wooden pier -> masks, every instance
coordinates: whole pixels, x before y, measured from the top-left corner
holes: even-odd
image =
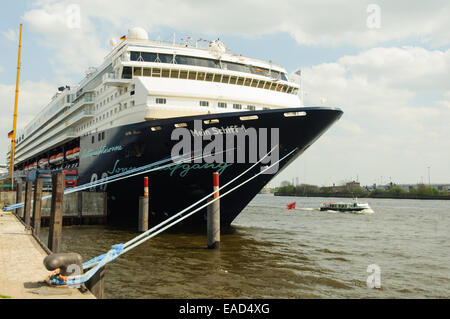
[[[96,298],[87,290],[83,293],[79,289],[71,288],[56,288],[50,287],[45,283],[45,279],[49,273],[42,262],[47,255],[47,253],[39,244],[32,235],[31,230],[27,230],[24,225],[14,214],[0,211],[0,298],[29,299],[92,299]]]

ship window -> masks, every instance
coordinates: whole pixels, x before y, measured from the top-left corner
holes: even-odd
[[[227,108],[227,103],[223,102],[218,102],[218,107],[221,108]]]
[[[242,109],[242,105],[240,104],[233,104],[233,108],[236,109]]]
[[[166,104],[166,102],[167,102],[165,98],[156,98],[156,104]]]
[[[246,77],[244,85],[246,86],[250,86],[250,84],[252,80],[253,79],[247,78]]]
[[[258,85],[258,80],[254,79],[253,79],[251,83],[252,88],[253,87],[257,87]]]
[[[167,78],[169,78],[170,74],[170,70],[168,69],[163,69],[162,72],[162,77]]]
[[[102,140],[104,140],[105,136],[105,132],[103,132],[101,133],[102,137]]]
[[[291,117],[306,116],[306,112],[302,112],[304,111],[300,112],[292,112],[284,113],[284,116],[287,117]]]
[[[179,70],[171,70],[170,75],[171,78],[179,78]]]
[[[208,81],[212,81],[213,79],[213,74],[211,73],[207,73],[206,78],[205,80]]]
[[[132,77],[132,68],[130,67],[125,67],[123,68],[122,77],[124,79],[131,79]]]
[[[151,75],[151,69],[149,68],[144,68],[143,71],[143,76],[150,77]]]
[[[205,78],[205,73],[203,72],[199,72],[197,78],[199,80],[204,80]]]
[[[236,84],[237,78],[236,76],[231,76],[230,78],[230,82],[228,83],[232,84]]]
[[[189,71],[188,79],[189,78],[191,80],[196,80],[197,72],[195,71]]]
[[[189,72],[185,71],[180,71],[180,79],[187,79],[188,74],[187,73]]]
[[[263,88],[265,84],[265,81],[261,80],[260,82],[259,80],[258,87],[259,88]]]
[[[215,124],[219,123],[219,119],[213,119],[209,120],[204,120],[204,124]]]
[[[260,118],[256,115],[250,115],[252,116],[248,116],[240,117],[241,122],[242,121],[253,120]]]
[[[264,89],[270,89],[271,83],[272,82],[266,81],[264,87]]]
[[[257,108],[253,105],[247,105],[247,109],[253,111]]]
[[[209,102],[207,101],[200,101],[200,106],[207,107],[209,106]]]
[[[216,82],[221,82],[221,74],[215,74],[214,77],[213,81]]]
[[[155,77],[161,77],[161,69],[157,68],[153,68],[155,69],[152,69],[152,76]]]
[[[243,85],[244,81],[244,78],[243,77],[239,77],[237,81],[237,85]]]
[[[230,77],[229,75],[223,75],[222,79],[222,83],[229,83]]]

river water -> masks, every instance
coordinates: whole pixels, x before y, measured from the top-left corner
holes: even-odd
[[[426,200],[363,199],[359,202],[368,202],[375,213],[366,214],[322,212],[317,209],[322,202],[343,200],[330,198],[277,197],[272,195],[258,195],[232,224],[233,228],[222,234],[220,250],[206,250],[206,233],[163,233],[117,259],[107,266],[105,288],[106,298],[450,298],[450,201]],[[79,252],[85,260],[106,252],[113,244],[122,243],[137,235],[134,229],[108,226],[73,226],[63,228],[63,251]],[[295,210],[286,211],[286,203],[297,202]],[[367,280],[372,284],[381,284],[380,288],[369,288]],[[44,228],[41,238],[46,242],[47,234]]]

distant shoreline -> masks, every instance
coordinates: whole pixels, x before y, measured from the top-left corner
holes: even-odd
[[[394,196],[390,195],[391,196],[385,195],[373,195],[371,196],[356,196],[359,198],[370,198],[393,199],[407,199],[430,200],[450,200],[450,196],[438,196],[440,195],[433,196],[407,195]],[[313,197],[336,198],[353,198],[355,197],[351,194],[307,194],[303,195],[295,194],[280,194],[275,191],[274,196],[280,196],[303,197]]]

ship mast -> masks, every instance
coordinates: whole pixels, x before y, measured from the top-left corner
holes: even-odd
[[[17,76],[16,80],[15,101],[14,109],[13,126],[13,134],[11,142],[10,163],[9,171],[10,173],[11,182],[13,185],[13,175],[14,165],[15,149],[16,135],[17,113],[18,102],[19,88],[20,66],[21,51],[22,31],[22,24],[20,24],[20,29],[19,44],[18,55]]]

